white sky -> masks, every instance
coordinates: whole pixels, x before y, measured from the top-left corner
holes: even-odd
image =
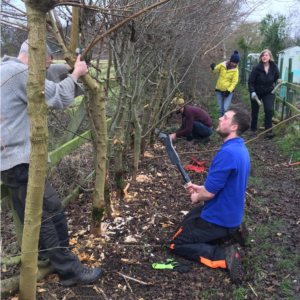
[[[277,15],[275,14],[288,15],[290,11],[291,10],[300,9],[300,3],[299,1],[298,4],[296,0],[273,0],[271,1],[266,1],[266,4],[260,5],[255,11],[251,13],[247,20],[250,21],[258,21],[262,20],[267,14]]]
[[[298,9],[299,13],[300,11],[300,1],[298,0],[266,0],[263,2],[263,0],[248,0],[248,2],[251,7],[256,2],[262,2],[265,3],[259,6],[258,6],[256,10],[252,12],[250,16],[247,19],[247,21],[257,21],[259,22],[261,20],[269,13],[273,15],[279,14],[284,15],[288,15],[290,11],[294,11]],[[20,0],[12,0],[11,3],[21,9],[25,11],[25,7],[24,3]],[[247,6],[244,7],[247,8]]]

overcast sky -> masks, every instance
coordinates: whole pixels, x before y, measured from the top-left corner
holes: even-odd
[[[279,14],[284,15],[288,15],[291,9],[292,11],[296,9],[300,10],[300,1],[298,0],[265,0],[262,5],[259,6],[255,11],[251,13],[247,20],[250,21],[260,21],[269,13],[273,15]],[[15,5],[19,8],[24,10],[25,12],[25,6],[23,2],[19,0],[13,0],[11,3]],[[248,2],[252,6],[256,1],[257,0],[249,0]]]
[[[274,0],[272,1],[267,1],[266,0],[267,4],[260,5],[255,11],[251,13],[247,20],[250,21],[259,21],[263,19],[267,14],[272,14],[272,15],[276,14],[287,15],[289,14],[290,10],[294,10],[296,8],[300,9],[300,2],[296,3],[298,2],[294,0]]]

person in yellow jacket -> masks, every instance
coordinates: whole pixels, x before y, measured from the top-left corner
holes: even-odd
[[[233,93],[235,87],[238,82],[239,74],[238,68],[237,66],[240,60],[240,57],[237,50],[231,55],[230,60],[222,62],[216,66],[213,62],[211,65],[211,72],[215,75],[217,72],[219,75],[215,91],[216,91],[217,100],[219,112],[219,117],[222,117],[228,109],[229,109]]]
[[[184,100],[179,93],[179,96],[176,92],[175,96],[176,97],[172,100],[170,104],[176,103],[174,104],[178,105],[183,104],[184,102]]]

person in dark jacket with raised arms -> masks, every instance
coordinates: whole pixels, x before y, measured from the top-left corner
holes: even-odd
[[[186,136],[189,142],[193,141],[194,139],[199,141],[204,144],[210,141],[209,137],[213,132],[213,123],[209,115],[205,111],[200,108],[188,105],[184,107],[177,106],[178,110],[176,113],[181,113],[182,117],[182,124],[179,130],[174,133],[170,135],[171,139],[174,140],[178,137]]]
[[[260,53],[258,65],[254,67],[249,77],[248,86],[250,94],[252,111],[251,114],[252,118],[251,125],[251,130],[254,135],[258,134],[257,133],[257,123],[259,110],[259,106],[257,102],[254,98],[256,96],[261,99],[264,105],[265,119],[265,130],[272,128],[272,111],[274,103],[275,95],[270,92],[273,90],[273,85],[278,81],[279,77],[279,70],[277,66],[274,62],[272,54],[267,48]],[[266,133],[266,137],[271,138],[275,135],[270,131]]]

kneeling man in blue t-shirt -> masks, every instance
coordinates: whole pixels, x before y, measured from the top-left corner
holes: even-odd
[[[244,208],[244,199],[250,168],[250,160],[248,151],[241,136],[245,131],[249,129],[251,117],[247,111],[241,108],[234,107],[228,110],[223,116],[219,118],[219,124],[216,131],[221,137],[224,142],[212,161],[207,178],[203,186],[198,186],[193,184],[187,187],[191,195],[191,199],[193,203],[204,201],[204,206],[198,206],[188,213],[185,218],[179,226],[176,233],[172,239],[170,248],[177,254],[194,261],[200,262],[210,267],[214,268],[221,267],[229,270],[232,283],[239,284],[242,282],[243,271],[241,261],[243,254],[241,246],[245,246],[248,233],[246,226],[242,221]],[[220,248],[216,246],[218,239],[232,235],[240,243],[224,248]]]

